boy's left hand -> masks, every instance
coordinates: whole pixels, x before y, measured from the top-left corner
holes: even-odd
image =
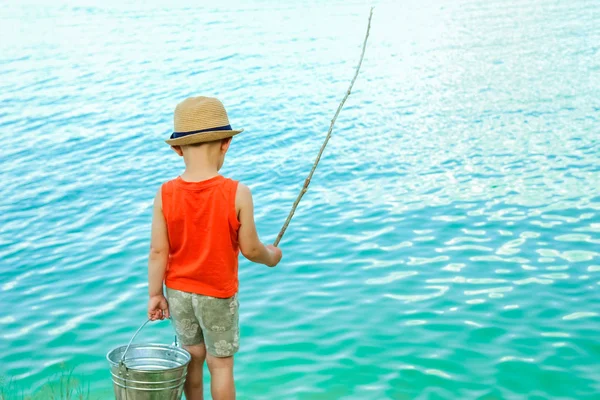
[[[148,318],[153,321],[158,320],[162,320],[170,317],[168,306],[168,303],[166,299],[163,295],[154,295],[156,296],[151,296],[148,302]]]

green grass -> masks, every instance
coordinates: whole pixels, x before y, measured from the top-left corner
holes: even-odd
[[[91,400],[90,393],[89,382],[86,386],[85,382],[73,375],[74,369],[66,371],[61,371],[49,379],[39,390],[34,393],[29,393],[17,384],[13,379],[7,380],[4,378],[0,377],[0,400]]]

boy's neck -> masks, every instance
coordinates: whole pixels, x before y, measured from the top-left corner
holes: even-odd
[[[211,170],[191,170],[186,167],[185,171],[179,176],[184,180],[190,182],[198,182],[207,180],[219,175],[217,169]]]
[[[213,159],[213,157],[184,157],[186,167],[182,175],[181,173],[181,178],[187,181],[203,181],[214,177],[218,175],[218,161]]]
[[[206,180],[214,177],[218,175],[218,171],[223,162],[223,155],[221,148],[221,142],[214,143],[207,143],[200,146],[187,146],[182,148],[185,165],[185,171],[181,176],[183,180],[195,182]]]

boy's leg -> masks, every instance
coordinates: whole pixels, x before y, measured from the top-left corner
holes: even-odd
[[[207,362],[211,377],[211,392],[213,400],[235,400],[236,395],[235,391],[234,376],[233,372],[234,358],[233,356],[227,357],[216,357],[209,354],[207,356]]]
[[[184,389],[188,400],[203,400],[203,389],[202,385],[203,377],[203,365],[206,355],[203,333],[196,315],[196,307],[198,303],[197,295],[168,288],[166,292],[171,318],[179,341],[183,347],[189,351],[192,357],[188,369]]]
[[[185,383],[184,390],[187,400],[203,400],[203,372],[204,362],[206,358],[206,349],[203,343],[202,345],[183,346],[190,354],[192,358],[188,366],[186,382]]]
[[[211,392],[214,400],[234,400],[236,395],[234,381],[234,354],[239,350],[239,303],[236,296],[227,299],[204,297],[202,301],[202,313],[199,319],[202,327],[207,354],[206,358],[211,376]]]

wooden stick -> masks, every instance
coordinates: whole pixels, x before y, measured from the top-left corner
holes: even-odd
[[[373,8],[371,8],[368,21],[368,25],[365,38],[363,43],[362,50],[359,62],[357,66],[355,74],[345,95],[338,107],[338,108],[331,122],[327,135],[309,174],[304,183],[303,187],[295,201],[289,214],[276,239],[273,246],[278,246],[290,222],[301,199],[306,192],[319,162],[326,146],[331,136],[332,131],[337,118],[341,111],[345,102],[351,93],[351,90],[356,80],[362,64],[366,48],[367,40],[369,36],[372,16],[373,12]]]

